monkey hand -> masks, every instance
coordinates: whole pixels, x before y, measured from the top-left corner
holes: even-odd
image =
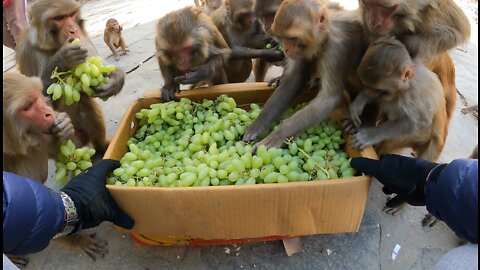
[[[165,101],[170,101],[174,99],[175,93],[180,91],[179,88],[179,84],[175,82],[172,82],[172,83],[164,85],[161,90],[162,99]]]
[[[284,136],[277,132],[273,132],[262,140],[254,145],[254,149],[256,149],[261,145],[265,145],[267,149],[274,147],[279,148],[283,146],[286,138]]]
[[[207,63],[191,69],[191,72],[187,73],[186,75],[175,77],[174,79],[177,83],[182,84],[193,84],[203,80],[209,79],[215,76],[215,69],[212,65]]]
[[[125,82],[125,74],[121,69],[117,68],[114,72],[108,74],[109,79],[108,83],[105,84],[101,86],[93,87],[92,87],[95,92],[95,93],[91,95],[94,97],[107,98],[114,95],[118,94],[121,90],[122,89]]]
[[[282,77],[283,76],[281,76],[271,79],[268,81],[268,85],[269,87],[272,86],[275,88],[277,88],[279,85],[281,81]]]
[[[105,186],[105,178],[112,170],[120,166],[120,162],[115,160],[101,160],[97,164],[71,179],[69,183],[61,190],[71,198],[77,210],[78,217],[81,228],[86,229],[97,226],[104,221],[111,221],[116,225],[128,229],[133,228],[134,222],[131,218],[120,209],[110,195]]]
[[[353,106],[351,106],[355,104],[353,102],[352,104],[349,109],[350,109],[350,113],[351,121],[354,125],[356,129],[359,129],[361,125],[360,114],[362,113],[363,109],[363,107]]]
[[[349,118],[342,120],[342,129],[344,133],[347,133],[352,135],[357,133],[358,129],[356,128],[354,122]]]
[[[352,140],[352,144],[356,147],[360,149],[363,149],[368,146],[374,145],[377,141],[375,138],[375,132],[371,132],[371,128],[361,128],[363,129],[360,129],[353,135]]]
[[[265,131],[267,130],[269,126],[263,122],[260,118],[257,118],[248,128],[245,133],[242,140],[246,142],[253,141],[257,140],[260,135]]]
[[[54,56],[52,60],[53,66],[57,66],[59,71],[67,71],[73,67],[86,61],[88,54],[88,50],[80,46],[80,44],[70,44],[73,38],[69,38],[57,52]]]
[[[50,129],[51,132],[62,141],[63,140],[73,135],[74,131],[74,127],[68,114],[64,112],[60,112],[62,113],[57,113],[51,126]]]
[[[385,194],[398,194],[388,201],[386,206],[391,208],[399,206],[406,202],[411,205],[418,206],[425,205],[425,189],[424,191],[425,182],[429,179],[436,179],[445,166],[425,160],[406,157],[398,155],[389,154],[387,155],[381,155],[379,160],[375,160],[361,157],[352,158],[351,165],[355,170],[360,171],[375,178],[385,186],[382,189]]]

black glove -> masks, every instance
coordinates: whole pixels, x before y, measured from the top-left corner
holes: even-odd
[[[106,175],[114,169],[120,166],[120,162],[115,160],[102,160],[97,164],[86,171],[71,179],[69,183],[61,190],[71,198],[75,205],[77,212],[80,225],[83,229],[86,229],[98,226],[102,221],[111,221],[116,225],[130,230],[134,225],[134,221],[119,208],[113,200],[105,186],[105,181]]]
[[[396,207],[406,202],[411,205],[416,206],[425,205],[425,193],[424,188],[427,177],[433,168],[440,164],[424,160],[401,156],[399,155],[387,154],[389,155],[381,155],[379,160],[375,160],[361,157],[351,159],[351,166],[355,169],[378,179],[384,186],[382,189],[385,194],[390,194],[394,193],[398,195],[388,201],[386,207]],[[435,170],[435,176],[438,177],[440,170]],[[438,167],[443,169],[444,166]]]

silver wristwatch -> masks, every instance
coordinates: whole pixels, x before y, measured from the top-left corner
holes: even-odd
[[[79,221],[76,208],[73,201],[71,199],[66,193],[60,191],[60,195],[62,199],[63,204],[65,208],[65,219],[63,225],[54,237],[54,239],[60,237],[71,234],[75,229],[78,224]]]

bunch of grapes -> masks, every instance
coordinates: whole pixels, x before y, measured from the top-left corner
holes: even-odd
[[[140,128],[127,142],[129,150],[120,160],[121,164],[106,181],[109,185],[138,186],[177,187],[232,185],[297,182],[313,180],[344,178],[351,177],[355,174],[346,153],[339,149],[344,142],[338,125],[331,121],[325,121],[297,137],[286,140],[288,148],[267,148],[261,144],[255,152],[252,145],[240,140],[246,129],[258,116],[261,110],[257,104],[249,104],[249,111],[238,107],[234,99],[223,94],[215,100],[205,100],[201,103],[196,103],[184,98],[178,102],[172,101],[166,103],[152,104],[149,109],[141,109],[135,116],[140,122]],[[283,117],[287,118],[295,111],[290,109]]]
[[[87,147],[83,147],[77,149],[74,144],[71,140],[68,140],[60,146],[60,152],[56,164],[56,169],[54,177],[54,180],[65,185],[72,176],[76,176],[85,170],[92,166],[91,158],[95,153],[95,149]]]
[[[51,79],[56,79],[56,81],[47,88],[47,94],[52,95],[52,100],[56,100],[64,96],[66,104],[69,105],[79,101],[81,96],[80,93],[83,92],[89,95],[93,94],[94,90],[90,87],[101,86],[108,83],[109,78],[103,74],[115,71],[116,67],[113,65],[109,65],[103,66],[102,59],[100,56],[93,56],[88,58],[86,62],[73,67],[70,71],[62,72],[58,72],[56,67],[51,76]],[[79,43],[80,41],[78,38],[72,41],[72,44]]]

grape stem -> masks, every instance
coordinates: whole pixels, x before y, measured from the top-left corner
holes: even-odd
[[[312,161],[315,165],[317,167],[321,170],[326,174],[327,178],[330,178],[330,173],[329,175],[328,171],[321,167],[321,165],[316,162],[308,153],[301,148],[302,147],[297,146],[298,150],[299,151],[303,154],[310,160],[312,160]],[[293,142],[293,137],[289,137],[291,138],[287,138],[284,142],[290,147]]]

